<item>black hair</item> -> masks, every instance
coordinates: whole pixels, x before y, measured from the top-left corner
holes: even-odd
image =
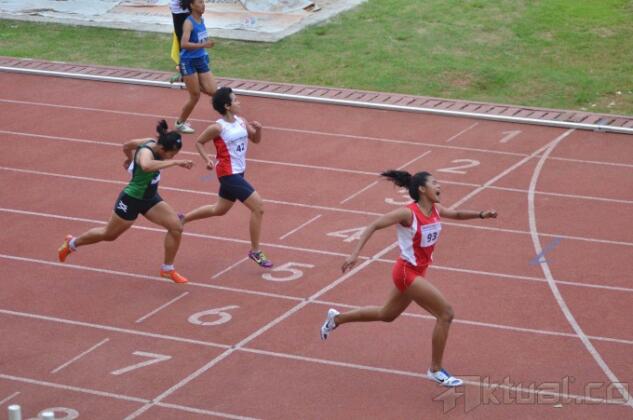
[[[192,11],[191,6],[191,2],[192,4],[194,0],[180,0],[180,6],[182,9]]]
[[[417,173],[413,175],[405,171],[389,170],[381,173],[382,176],[388,179],[396,185],[400,187],[404,187],[408,189],[410,197],[416,202],[420,199],[419,188],[426,186],[427,181],[431,174],[425,171]]]
[[[231,98],[232,88],[228,87],[220,87],[212,97],[212,103],[213,107],[216,111],[222,115],[225,115],[227,111],[225,106],[231,106],[232,102]]]
[[[179,151],[182,146],[182,141],[180,133],[176,131],[168,131],[168,125],[165,119],[159,121],[156,128],[158,135],[158,139],[157,143],[162,146],[165,151],[172,151],[174,150]]]

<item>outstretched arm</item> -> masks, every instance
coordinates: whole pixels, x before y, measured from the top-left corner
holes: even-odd
[[[189,169],[193,166],[193,161],[189,160],[155,160],[150,150],[146,149],[142,149],[139,153],[138,158],[138,163],[142,170],[146,172],[152,172],[171,167],[176,166],[180,166]]]
[[[484,219],[497,217],[497,213],[494,209],[488,210],[477,211],[465,210],[456,210],[443,207],[435,203],[439,211],[441,217],[459,220],[463,220],[479,218]]]
[[[364,229],[359,240],[359,242],[352,253],[342,265],[342,271],[345,272],[351,269],[358,261],[358,257],[360,252],[366,243],[376,230],[378,230],[397,224],[410,225],[412,222],[412,212],[407,208],[400,208],[384,215],[377,219]]]

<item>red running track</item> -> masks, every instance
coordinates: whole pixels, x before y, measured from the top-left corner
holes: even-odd
[[[216,416],[230,418],[489,418],[631,418],[633,403],[619,392],[633,382],[632,282],[633,234],[630,213],[633,202],[633,143],[630,136],[248,97],[242,99],[247,118],[260,120],[265,126],[263,143],[249,149],[248,177],[266,200],[263,246],[277,267],[268,273],[244,258],[248,249],[247,212],[239,205],[224,218],[188,224],[176,265],[192,282],[178,286],[156,277],[162,254],[162,231],[143,220],[117,241],[83,248],[64,265],[56,263],[56,249],[66,233],[79,233],[108,219],[115,198],[127,180],[119,144],[131,138],[152,136],[157,118],[174,119],[185,93],[166,89],[0,73],[0,133],[4,152],[0,155],[0,220],[2,224],[0,318],[4,329],[0,353],[0,408],[19,403],[26,418],[55,406],[57,418],[197,419]],[[397,322],[349,325],[336,331],[325,344],[317,332],[328,307],[347,308],[383,302],[390,287],[390,267],[397,254],[392,230],[377,232],[364,251],[364,258],[375,258],[347,276],[338,271],[359,230],[378,215],[406,202],[406,196],[376,176],[381,170],[395,168],[432,171],[443,185],[443,204],[475,209],[496,208],[498,220],[446,223],[429,279],[441,289],[456,310],[444,364],[468,384],[452,393],[424,378],[430,359],[431,317],[413,305]],[[187,137],[184,152],[199,164],[190,172],[177,168],[164,171],[160,194],[173,206],[184,211],[215,200],[218,186],[195,157],[192,135]],[[216,117],[205,100],[195,110],[193,124],[199,131]],[[537,251],[558,243],[546,256],[547,263],[533,264]]]

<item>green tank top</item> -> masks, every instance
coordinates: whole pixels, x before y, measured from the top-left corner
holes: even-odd
[[[160,180],[160,171],[147,172],[143,171],[140,165],[138,165],[137,160],[138,153],[144,148],[150,149],[155,160],[162,160],[150,147],[150,143],[157,143],[153,140],[150,140],[139,147],[135,152],[133,162],[130,169],[127,169],[132,173],[132,178],[127,186],[124,190],[124,193],[131,197],[138,199],[148,199],[152,198],[157,194],[158,184]]]

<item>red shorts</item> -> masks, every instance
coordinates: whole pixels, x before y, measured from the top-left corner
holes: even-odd
[[[427,270],[428,266],[419,268],[400,258],[399,257],[393,267],[392,274],[392,278],[395,285],[402,293],[412,284],[416,277],[424,277]]]

